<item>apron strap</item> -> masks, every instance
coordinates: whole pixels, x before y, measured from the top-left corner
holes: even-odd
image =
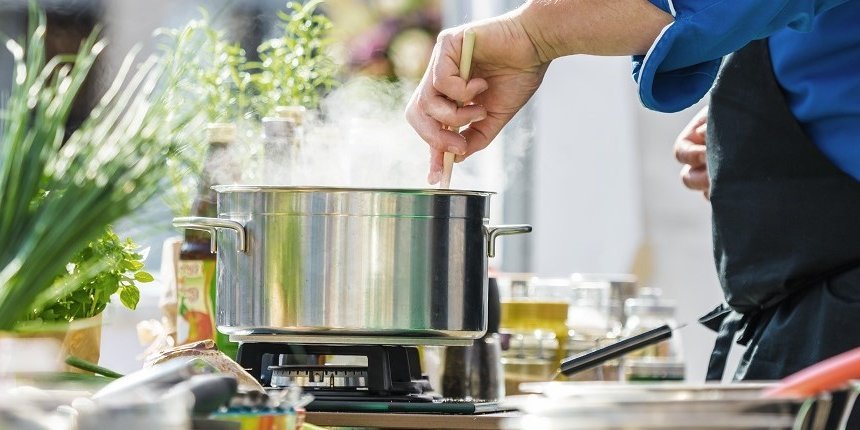
[[[744,315],[733,310],[725,304],[723,304],[704,316],[699,321],[706,326],[714,330],[718,333],[713,350],[711,354],[708,366],[706,378],[707,381],[721,381],[725,372],[728,356],[731,350],[734,337],[736,333],[742,328],[744,320]]]

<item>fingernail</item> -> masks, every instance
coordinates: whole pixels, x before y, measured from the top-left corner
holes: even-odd
[[[450,146],[449,148],[448,146],[447,152],[452,153],[458,155],[465,155],[465,151],[455,146]]]
[[[442,172],[440,171],[434,171],[430,171],[430,172],[428,176],[428,183],[432,185],[436,184],[440,181]]]

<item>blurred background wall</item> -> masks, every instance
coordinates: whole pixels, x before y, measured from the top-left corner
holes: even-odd
[[[510,272],[530,272],[547,276],[584,272],[637,273],[642,285],[662,288],[666,297],[678,301],[678,320],[691,325],[682,332],[689,379],[702,380],[714,335],[695,323],[696,318],[720,302],[721,297],[712,262],[708,204],[701,195],[684,190],[678,177],[679,167],[672,157],[672,141],[700,105],[677,114],[659,114],[642,109],[638,101],[628,58],[574,57],[554,61],[539,92],[486,154],[469,161],[475,170],[500,169],[510,172],[505,189],[494,204],[493,222],[534,224],[534,234],[504,241],[501,257],[492,262],[498,269]],[[385,79],[418,79],[438,29],[498,14],[517,6],[519,1],[463,0],[329,0],[324,8],[336,23],[337,35],[342,42],[341,60],[353,74],[373,75]],[[207,7],[237,39],[252,45],[263,38],[273,23],[274,11],[283,7],[283,1],[246,1],[126,0],[42,1],[50,18],[76,31],[54,33],[61,50],[76,46],[74,38],[87,33],[96,22],[102,22],[112,45],[100,69],[103,79],[108,79],[120,58],[135,44],[144,43],[144,54],[155,47],[150,36],[157,27],[178,26],[199,15],[198,6]],[[169,212],[156,204],[151,210],[167,221],[143,230],[130,229],[136,240],[153,247],[147,264],[157,271],[161,240],[177,233],[169,228]],[[0,34],[20,35],[26,23],[26,0],[0,0]],[[157,315],[157,292],[147,289],[140,309],[134,314],[114,306],[106,317],[118,326]],[[133,339],[115,339],[101,362],[125,372],[125,358],[142,350]],[[5,50],[0,54],[0,106],[11,85],[11,61]],[[112,339],[109,327],[105,339]]]

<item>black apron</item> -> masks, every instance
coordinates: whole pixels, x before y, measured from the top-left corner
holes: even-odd
[[[727,303],[702,318],[702,322],[719,333],[708,371],[708,380],[720,379],[733,339],[749,346],[735,375],[735,379],[758,380],[779,379],[817,362],[860,345],[860,183],[837,167],[819,151],[793,115],[772,70],[767,39],[751,43],[728,59],[711,94],[707,133],[708,168],[711,180],[710,198],[712,207],[715,262]]]

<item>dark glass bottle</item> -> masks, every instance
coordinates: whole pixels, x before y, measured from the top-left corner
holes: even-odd
[[[486,335],[474,341],[473,345],[464,347],[446,347],[441,392],[443,397],[451,398],[490,401],[496,401],[501,399],[505,396],[504,372],[501,361],[501,346],[499,337],[500,307],[500,301],[498,285],[495,278],[490,278],[488,284],[488,329]]]
[[[187,335],[178,339],[183,344],[209,339],[215,340],[221,350],[231,357],[235,356],[236,346],[230,342],[227,336],[217,332],[215,319],[216,269],[216,255],[211,252],[212,238],[208,232],[190,229],[185,231],[180,251],[178,270],[178,283],[179,319],[187,328]],[[231,124],[210,124],[207,128],[208,146],[197,192],[191,210],[193,216],[217,218],[217,194],[211,187],[231,176],[230,171],[228,151],[235,140],[236,128]],[[225,181],[238,180],[238,178],[229,178]]]

